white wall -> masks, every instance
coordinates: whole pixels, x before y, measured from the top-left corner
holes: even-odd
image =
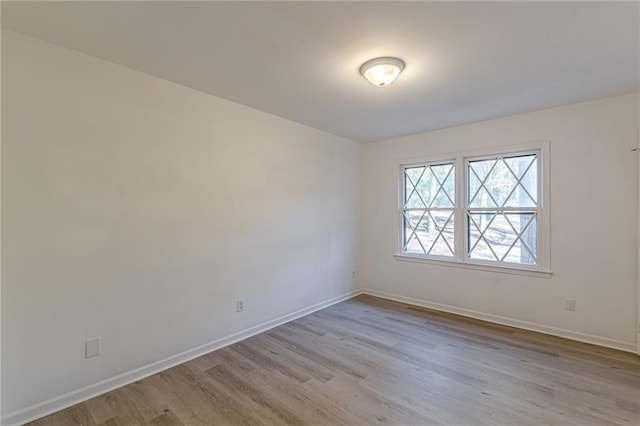
[[[444,305],[447,309],[631,350],[635,349],[637,251],[638,207],[638,157],[629,150],[637,145],[638,117],[638,94],[630,94],[373,143],[363,145],[362,174],[363,189],[362,202],[363,219],[360,252],[360,285],[366,288],[424,302],[432,306]],[[550,140],[551,228],[551,268],[555,274],[549,279],[399,261],[393,259],[397,238],[397,189],[398,161],[409,158],[466,151],[489,147],[518,144],[539,140]],[[577,299],[577,311],[565,311],[564,298]]]
[[[1,225],[2,220],[1,219],[2,214],[1,213],[1,176],[2,172],[1,159],[1,130],[2,126],[1,124],[2,120],[0,120],[0,424],[2,417],[2,385],[1,387],[2,379],[2,334],[2,328],[1,324],[2,312],[2,256],[2,246],[1,242],[2,238]],[[1,87],[1,77],[0,79],[0,99],[1,97],[2,90]],[[0,59],[0,77],[2,72],[1,61]],[[1,16],[1,6],[0,9],[0,23],[2,19]],[[0,39],[0,58],[1,56],[1,41]],[[1,116],[1,101],[0,103],[0,118]]]
[[[308,127],[57,46],[5,31],[2,40],[2,312],[3,412],[9,416],[17,410],[352,291],[358,204],[359,144]],[[84,339],[101,336],[104,354],[94,359],[84,360]],[[235,298],[244,298],[245,312],[235,313]]]
[[[640,355],[640,191],[637,198],[639,203],[638,208],[638,238],[637,245],[638,249],[637,270],[637,319],[636,334],[637,332],[636,341],[637,345],[636,348],[636,352]],[[638,130],[636,134],[636,146],[635,148],[639,150],[634,152],[638,155],[640,155],[640,124]],[[637,111],[637,122],[640,123],[640,106]],[[639,182],[638,189],[640,190],[640,166],[638,176]],[[640,104],[640,96],[638,100]]]

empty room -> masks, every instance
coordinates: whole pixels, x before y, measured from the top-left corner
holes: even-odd
[[[640,147],[640,2],[198,1],[1,1],[1,313],[0,423],[4,426],[249,425],[440,425],[445,426],[640,425],[639,151]]]

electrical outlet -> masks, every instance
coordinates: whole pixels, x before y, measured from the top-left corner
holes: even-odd
[[[242,299],[238,299],[236,302],[236,308],[237,312],[242,312],[244,309],[244,303]]]
[[[89,339],[85,341],[85,358],[87,359],[95,357],[101,355],[101,338],[100,337]]]
[[[565,298],[565,307],[567,311],[575,311],[576,309],[576,303],[577,303],[575,299],[571,299],[567,298],[566,300]]]
[[[352,271],[352,279],[355,279],[356,275],[356,271],[354,271],[356,270]]]

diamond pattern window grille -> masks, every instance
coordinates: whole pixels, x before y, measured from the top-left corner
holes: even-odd
[[[533,265],[537,263],[537,243],[538,187],[538,159],[537,154],[510,156],[467,161],[467,207],[465,211],[467,227],[467,255],[469,259]]]
[[[454,253],[454,219],[455,197],[455,167],[453,163],[412,166],[404,169],[404,203],[402,211],[403,221],[403,252],[452,257]]]
[[[478,212],[468,212],[469,234],[469,258],[474,259],[527,264],[536,264],[536,212],[504,212],[500,213]]]
[[[402,252],[424,256],[432,256],[473,263],[522,265],[528,269],[532,266],[545,267],[548,263],[548,254],[544,249],[546,242],[538,247],[538,238],[546,235],[545,223],[548,215],[541,202],[541,164],[543,152],[542,148],[534,148],[529,151],[499,155],[486,155],[471,157],[460,155],[451,160],[402,166],[401,194],[399,216],[402,229],[400,243]]]
[[[405,208],[453,208],[455,204],[455,168],[453,164],[440,164],[438,165],[429,165],[407,168],[405,170]]]
[[[470,161],[468,165],[468,206],[481,208],[500,207],[535,207],[537,203],[537,155],[532,154],[523,156]]]

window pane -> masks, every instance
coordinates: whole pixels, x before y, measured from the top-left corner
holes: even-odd
[[[425,171],[425,166],[420,167],[412,167],[404,170],[404,205],[408,208],[425,208],[426,206],[420,196],[416,187],[419,183]]]
[[[455,168],[453,164],[448,164],[444,165],[431,166],[430,169],[434,178],[431,182],[431,191],[433,203],[432,207],[443,208],[454,207],[455,201]]]
[[[537,244],[537,220],[535,212],[507,212],[503,213],[489,212],[469,212],[467,217],[468,229],[468,254],[471,259],[499,261],[521,264],[536,264]]]
[[[469,191],[467,198],[469,207],[493,208],[498,207],[535,207],[537,203],[537,158],[535,154],[492,159],[469,161],[467,170]]]
[[[488,175],[495,167],[496,160],[483,160],[481,161],[470,161],[468,165],[467,176],[468,174],[468,184],[469,192],[467,195],[467,199],[470,207],[498,207],[486,189],[483,185],[488,178]]]
[[[526,156],[512,157],[504,159],[505,164],[508,165],[510,170],[520,183],[514,189],[513,193],[505,202],[505,207],[535,207],[537,203],[537,155],[528,155]]]
[[[405,208],[425,208],[426,206],[420,195],[418,187],[426,169],[423,165],[422,167],[414,167],[405,169],[404,183],[405,185]]]
[[[424,254],[444,256],[453,256],[454,242],[454,221],[453,210],[424,211],[414,211],[404,211],[404,251],[408,253]]]
[[[455,172],[453,163],[427,166],[415,167],[405,169],[405,208],[449,208],[454,207],[455,199]]]

